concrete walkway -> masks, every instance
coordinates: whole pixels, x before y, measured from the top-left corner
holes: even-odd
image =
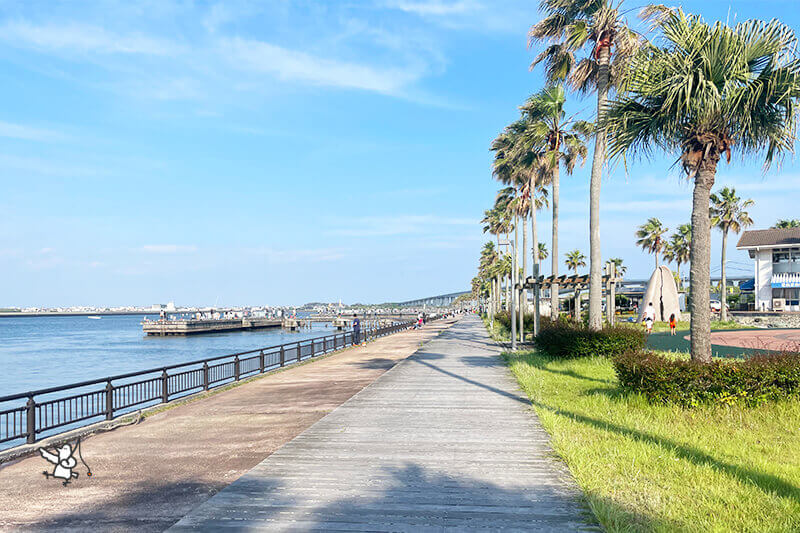
[[[267,374],[251,382],[148,417],[139,424],[92,436],[82,443],[83,455],[94,472],[90,479],[79,466],[80,477],[67,487],[41,473],[52,466],[39,456],[0,465],[0,531],[110,531],[161,532],[321,419],[392,367],[396,362],[413,354],[419,347],[449,327],[452,319],[432,322],[420,330],[407,331],[381,338],[363,347],[349,349],[279,372]]]
[[[597,530],[594,520],[582,502],[582,495],[563,465],[553,457],[548,438],[499,356],[499,348],[491,342],[478,318],[466,317],[252,469],[231,485],[181,519],[170,531],[263,530],[386,531],[497,530],[554,531]]]

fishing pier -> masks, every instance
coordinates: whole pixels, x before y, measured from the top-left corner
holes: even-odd
[[[142,324],[144,333],[149,336],[182,336],[195,334],[258,329],[283,327],[283,320],[279,318],[253,317],[231,319],[195,319],[144,321]]]

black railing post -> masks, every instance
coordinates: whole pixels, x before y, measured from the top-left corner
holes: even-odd
[[[264,353],[262,349],[259,354],[259,367],[260,373],[264,372],[265,365],[264,360]]]
[[[238,356],[237,354],[234,358],[234,375],[235,381],[239,381],[240,377],[240,361]]]
[[[106,420],[112,420],[113,416],[113,392],[114,388],[110,380],[106,384],[105,390],[106,400]]]
[[[297,343],[297,361],[300,362],[301,360],[301,346],[299,340]]]
[[[30,444],[34,443],[36,439],[36,424],[35,415],[36,403],[31,395],[28,399],[26,406],[27,408],[27,424],[26,428],[27,432],[27,443]]]
[[[315,354],[314,349],[314,343],[315,345],[314,339],[311,340],[310,351],[310,357],[313,358]]]
[[[162,385],[162,403],[167,403],[169,395],[168,386],[168,374],[165,368],[162,372],[161,381]]]
[[[206,360],[203,364],[203,390],[208,392],[209,388],[209,367],[207,362]]]
[[[281,367],[285,366],[285,349],[284,345],[281,345],[280,348],[280,365]]]

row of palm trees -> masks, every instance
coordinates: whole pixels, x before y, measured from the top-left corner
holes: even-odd
[[[530,219],[534,272],[538,271],[537,209],[546,205],[545,187],[549,186],[553,233],[551,243],[552,275],[558,275],[558,211],[560,170],[568,174],[587,157],[586,142],[595,140],[590,182],[589,215],[590,256],[589,327],[601,327],[602,262],[599,217],[602,170],[610,160],[625,160],[631,156],[649,159],[659,150],[676,155],[687,180],[693,181],[690,253],[692,358],[705,363],[711,360],[710,329],[710,200],[720,159],[730,161],[733,150],[746,157],[764,153],[764,168],[793,148],[796,136],[796,105],[800,96],[800,62],[796,54],[796,37],[791,29],[777,20],[766,22],[751,20],[731,26],[719,22],[709,25],[701,17],[659,5],[647,6],[639,14],[650,23],[657,37],[651,42],[630,26],[621,0],[540,0],[543,19],[530,29],[530,45],[545,45],[532,66],[543,64],[548,85],[520,107],[521,117],[492,142],[494,176],[510,188],[488,213],[503,220],[485,224],[506,234],[523,224],[523,248],[527,254],[526,221]],[[580,94],[597,93],[596,120],[590,123],[565,115],[565,85]],[[558,287],[551,291],[553,315],[558,313]],[[527,266],[523,255],[523,273]]]
[[[750,199],[743,199],[737,195],[735,188],[724,187],[716,193],[711,193],[709,211],[712,226],[720,230],[722,237],[721,262],[721,320],[727,321],[726,296],[726,274],[727,240],[730,232],[737,234],[743,229],[752,225],[753,221],[747,210],[755,203]],[[650,218],[647,222],[640,226],[636,232],[636,244],[647,252],[655,256],[656,270],[659,265],[659,254],[666,262],[676,262],[679,284],[681,279],[680,266],[690,260],[692,241],[692,229],[690,224],[681,224],[668,240],[663,237],[668,230],[658,218]],[[786,223],[791,221],[778,221]]]

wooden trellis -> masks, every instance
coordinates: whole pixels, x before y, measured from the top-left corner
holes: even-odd
[[[530,275],[520,287],[526,289],[547,288],[557,284],[559,288],[572,289],[586,289],[589,285],[589,275],[562,275],[560,276],[538,276],[538,278]],[[613,263],[606,264],[606,274],[602,276],[602,282],[607,298],[607,302],[611,302],[607,306],[608,320],[612,325],[615,321],[615,307],[616,285],[622,282],[623,278],[616,275],[616,269]]]

